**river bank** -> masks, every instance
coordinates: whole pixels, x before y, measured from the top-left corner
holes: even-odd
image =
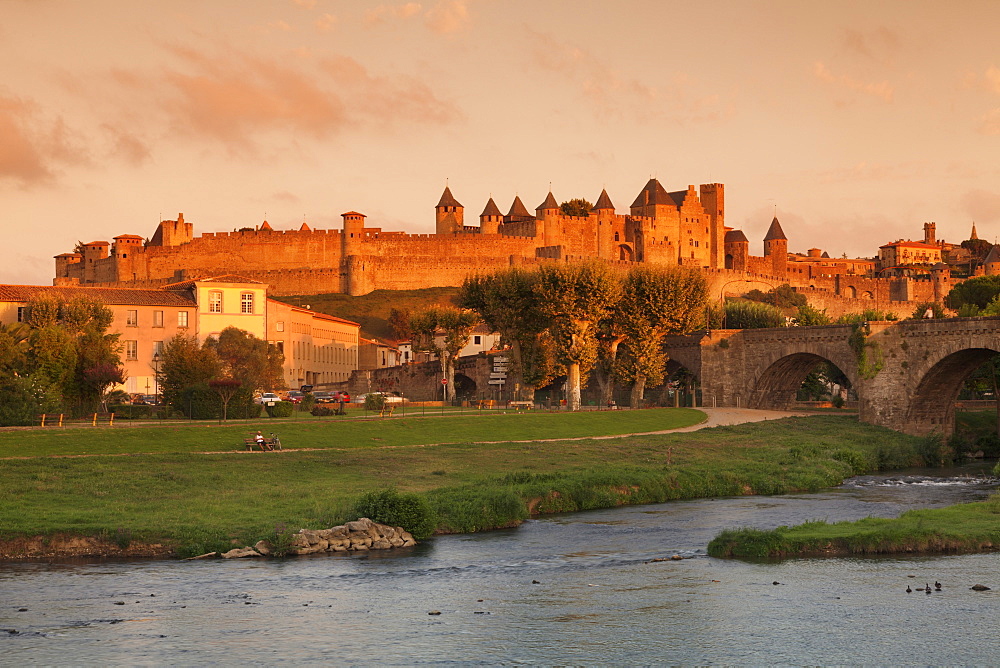
[[[356,518],[350,516],[355,500],[365,492],[388,487],[424,496],[435,513],[439,533],[467,533],[512,526],[534,515],[697,498],[815,491],[861,473],[902,468],[921,463],[931,448],[925,441],[857,422],[855,418],[824,415],[709,428],[694,432],[598,439],[476,443],[468,442],[383,446],[376,438],[341,449],[331,446],[313,451],[269,453],[237,457],[186,452],[62,458],[40,457],[3,461],[0,465],[0,526],[4,526],[0,554],[7,559],[95,554],[103,556],[190,556],[255,543],[291,529],[334,526]],[[426,428],[426,424],[396,425],[397,430]]]

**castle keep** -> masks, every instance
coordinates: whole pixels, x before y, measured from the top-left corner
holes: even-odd
[[[632,203],[627,214],[618,214],[607,192],[603,190],[587,216],[565,216],[551,191],[532,214],[516,196],[505,215],[491,197],[474,225],[467,224],[464,208],[447,186],[436,205],[434,234],[408,234],[367,226],[365,214],[354,211],[344,212],[342,230],[313,230],[305,223],[297,230],[276,231],[265,221],[259,227],[195,236],[193,226],[179,213],[177,220],[162,221],[148,241],[134,234],[114,236],[114,243],[95,241],[82,245],[81,251],[56,256],[55,284],[149,287],[207,276],[237,273],[268,284],[275,295],[341,292],[357,296],[378,289],[406,289],[460,285],[469,274],[518,265],[599,258],[612,263],[649,263],[703,268],[716,294],[744,292],[754,287],[766,290],[786,282],[810,294],[810,299],[828,307],[845,298],[904,302],[938,297],[947,292],[947,276],[930,281],[874,279],[874,260],[831,259],[817,248],[804,255],[789,254],[784,233],[776,217],[764,239],[764,255],[751,256],[748,238],[740,231],[725,226],[724,185],[715,183],[669,192],[655,179],[649,180]]]

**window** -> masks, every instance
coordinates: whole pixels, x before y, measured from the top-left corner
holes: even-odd
[[[126,326],[129,326],[133,327],[138,326],[138,310],[127,310],[126,315]]]
[[[164,326],[163,321],[163,315],[165,313],[161,310],[157,311],[153,311],[153,327],[158,327],[162,328]]]
[[[222,291],[213,291],[209,293],[209,313],[222,313],[223,303]]]
[[[474,344],[477,345],[481,345],[482,341],[482,337],[479,335],[473,336],[474,340]]]
[[[17,322],[25,322],[25,311],[26,307],[17,307]]]
[[[178,311],[177,316],[177,324],[178,328],[188,328],[188,319],[189,315],[188,311]]]
[[[279,353],[284,354],[284,342],[282,341],[276,341],[274,345],[275,345]]]
[[[133,340],[125,340],[125,346],[126,360],[137,360],[138,356],[138,342]]]
[[[159,356],[163,355],[164,341],[153,341],[153,354]]]
[[[277,321],[275,324],[275,330],[279,332],[283,332],[284,330],[284,322],[282,321]]]
[[[254,314],[254,297],[253,293],[241,293],[241,313],[246,314]]]

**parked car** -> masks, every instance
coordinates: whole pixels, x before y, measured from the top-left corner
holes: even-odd
[[[296,404],[301,403],[306,393],[298,390],[289,390],[286,395],[285,400]]]
[[[358,395],[353,399],[354,403],[364,404],[368,395],[381,395],[384,399],[384,403],[391,404],[403,403],[406,399],[404,397],[383,392],[373,392],[375,393],[370,393]]]
[[[255,403],[267,406],[272,406],[276,404],[282,400],[277,394],[270,392],[265,392],[259,397],[255,397]]]
[[[133,402],[134,405],[153,405],[151,406],[159,405],[159,401],[157,395],[147,394],[142,395],[137,395]]]
[[[328,404],[337,403],[338,399],[335,397],[335,393],[327,391],[316,391],[312,393],[317,404]]]

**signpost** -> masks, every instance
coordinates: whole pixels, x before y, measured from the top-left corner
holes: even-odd
[[[448,382],[447,378],[445,378],[441,380],[442,388],[442,399],[443,403],[447,401],[446,394],[446,390]]]

